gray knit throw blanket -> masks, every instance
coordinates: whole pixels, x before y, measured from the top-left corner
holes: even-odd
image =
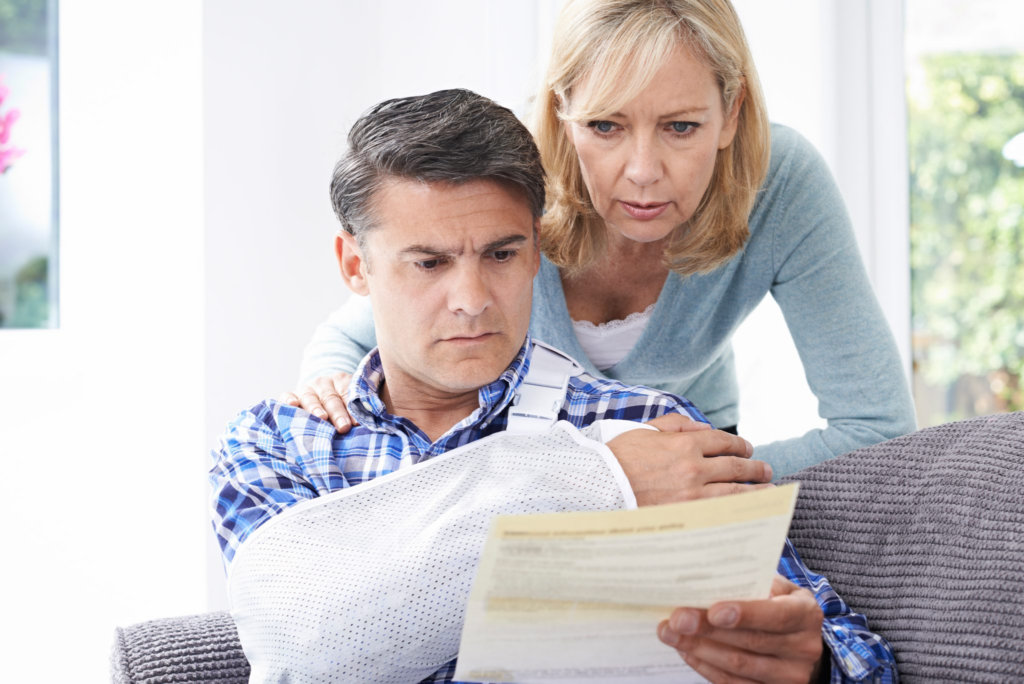
[[[794,474],[788,480],[802,483],[790,537],[808,566],[826,577],[854,610],[867,615],[871,628],[892,643],[902,682],[1024,682],[1024,412],[972,419],[927,429],[846,455]]]
[[[1024,412],[974,419],[925,430],[852,453],[797,473],[787,480],[802,482],[790,536],[810,568],[826,576],[853,610],[867,615],[871,628],[889,640],[894,650],[903,684],[955,682],[1024,682]],[[167,683],[246,684],[250,670],[227,612],[208,615],[160,620],[118,630],[112,656],[113,684],[160,684]]]

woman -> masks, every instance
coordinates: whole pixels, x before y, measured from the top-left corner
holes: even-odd
[[[757,448],[755,456],[770,463],[776,478],[857,448],[914,430],[913,408],[892,336],[869,285],[840,195],[823,160],[795,131],[769,124],[757,76],[737,15],[728,0],[569,0],[558,19],[548,76],[537,100],[533,129],[549,176],[549,200],[540,238],[546,256],[535,284],[532,334],[577,358],[595,375],[658,388],[688,397],[717,425],[734,430],[738,419],[738,390],[730,340],[733,332],[769,291],[780,304],[828,428]],[[330,418],[344,431],[347,419],[339,396],[359,359],[374,345],[372,317],[363,300],[353,300],[320,327],[306,353],[302,376],[311,385],[281,398]]]

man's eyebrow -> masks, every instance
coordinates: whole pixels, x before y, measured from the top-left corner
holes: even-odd
[[[515,234],[494,241],[484,246],[482,252],[486,253],[489,252],[499,250],[502,248],[527,241],[527,237],[521,234]]]
[[[461,249],[457,252],[427,245],[420,245],[412,245],[401,250],[398,254],[405,255],[411,254],[420,255],[426,255],[436,257],[444,257],[453,256],[461,253]]]
[[[447,257],[458,256],[462,254],[463,250],[448,250],[434,246],[420,244],[417,244],[406,247],[400,251],[400,255],[425,255],[438,258]],[[521,234],[513,234],[493,241],[484,246],[481,251],[483,253],[499,250],[504,247],[524,242],[528,239]]]

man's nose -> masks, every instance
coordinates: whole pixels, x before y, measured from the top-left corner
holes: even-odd
[[[478,316],[493,303],[490,289],[482,271],[480,264],[473,263],[464,265],[456,269],[448,299],[448,307],[451,312],[471,316]]]
[[[663,161],[661,157],[661,151],[656,141],[642,137],[636,137],[631,140],[625,171],[626,178],[635,184],[642,187],[652,185],[663,177]]]

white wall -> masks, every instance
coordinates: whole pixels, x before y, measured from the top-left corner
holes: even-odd
[[[61,329],[52,331],[0,331],[0,454],[4,479],[1,652],[4,682],[109,682],[107,658],[115,625],[204,610],[203,496],[203,252],[201,106],[201,8],[198,0],[178,0],[157,5],[124,0],[61,3]]]

